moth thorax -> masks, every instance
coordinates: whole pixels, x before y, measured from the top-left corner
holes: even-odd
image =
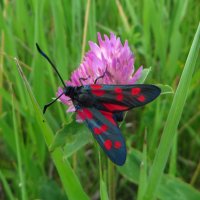
[[[74,95],[74,87],[70,86],[66,86],[63,90],[65,95],[71,97],[75,96]]]

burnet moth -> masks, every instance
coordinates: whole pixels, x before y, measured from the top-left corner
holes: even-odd
[[[44,106],[43,113],[45,113],[47,108],[55,102],[63,95],[70,97],[76,110],[76,112],[79,116],[86,124],[99,144],[103,150],[113,163],[120,166],[124,164],[126,159],[126,144],[118,125],[118,122],[123,120],[123,112],[131,109],[137,107],[143,106],[148,103],[152,101],[159,96],[161,92],[160,88],[154,85],[146,84],[118,85],[112,85],[98,84],[98,79],[103,78],[104,74],[95,80],[94,84],[88,85],[77,86],[75,87],[71,86],[67,86],[58,71],[56,67],[49,58],[40,48],[36,43],[37,49],[42,56],[47,59],[59,77],[63,85],[63,92],[55,99],[49,103]],[[80,82],[85,79],[79,78]]]

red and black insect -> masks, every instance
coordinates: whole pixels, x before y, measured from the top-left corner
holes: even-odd
[[[97,84],[98,79],[103,77],[103,75],[95,80],[94,84],[90,85],[85,85],[74,87],[66,85],[55,66],[44,52],[40,48],[37,43],[36,45],[38,50],[41,55],[47,59],[58,75],[63,85],[63,93],[58,96],[55,100],[44,106],[43,114],[46,110],[46,109],[56,101],[63,95],[70,97],[73,103],[77,113],[82,120],[84,120],[88,127],[91,131],[94,137],[107,155],[111,160],[113,162],[118,165],[124,165],[126,158],[126,148],[125,141],[119,128],[118,122],[123,120],[123,112],[131,109],[137,107],[142,106],[152,101],[160,95],[161,89],[154,85],[143,84],[123,85],[109,85]],[[80,78],[80,82],[85,79],[84,78]]]

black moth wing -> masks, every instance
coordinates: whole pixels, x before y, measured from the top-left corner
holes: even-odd
[[[111,112],[117,112],[126,111],[133,108],[143,106],[148,103],[149,103],[159,96],[161,92],[160,88],[154,85],[146,84],[123,85],[106,85],[94,84],[92,85],[87,85],[82,87],[80,91],[83,95],[84,94],[90,95],[93,100],[93,106],[100,110],[103,110]]]
[[[111,160],[113,162],[118,165],[122,165],[125,163],[126,157],[126,148],[125,141],[115,119],[113,117],[113,113],[111,113],[103,111],[102,112],[93,107],[82,108],[80,107],[78,108],[77,109],[77,113],[82,120],[84,120],[88,127],[91,131],[94,137],[97,141],[103,150]]]

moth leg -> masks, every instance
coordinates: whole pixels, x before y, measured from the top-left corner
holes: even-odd
[[[94,84],[96,84],[98,80],[104,77],[107,71],[107,66],[106,69],[104,73],[100,76],[95,79]]]

